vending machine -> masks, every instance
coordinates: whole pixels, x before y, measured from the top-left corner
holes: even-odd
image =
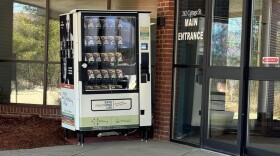
[[[62,126],[67,130],[78,131],[78,142],[83,142],[84,138],[83,131],[104,131],[122,129],[143,129],[147,137],[147,129],[152,125],[151,100],[151,63],[150,54],[151,56],[150,12],[144,11],[114,11],[74,10],[69,13],[60,16],[60,39],[61,71],[61,108]]]

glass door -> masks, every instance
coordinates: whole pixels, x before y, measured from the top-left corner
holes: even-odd
[[[254,0],[252,5],[253,7],[252,11],[251,42],[249,63],[248,88],[248,104],[247,125],[248,129],[246,139],[247,153],[250,155],[280,155],[280,81],[280,71],[279,67],[280,47],[280,4],[279,0]]]
[[[119,15],[115,14],[82,14],[82,58],[83,65],[81,70],[81,74],[83,85],[83,93],[100,93],[123,92],[138,92],[138,58],[136,29],[136,16],[127,15],[123,14]]]
[[[203,147],[212,149],[226,153],[240,155],[280,155],[280,109],[278,109],[280,101],[280,71],[279,66],[280,46],[280,5],[279,0],[255,0],[251,1],[241,0],[213,0],[208,3],[209,14],[207,28],[208,45],[206,45],[207,56],[205,68],[205,84],[204,91],[205,99],[204,104],[205,120],[204,124],[205,128],[203,139]]]
[[[206,112],[204,126],[203,146],[206,148],[213,149],[225,153],[238,154],[241,148],[241,123],[242,115],[241,110],[243,95],[242,87],[244,83],[243,79],[244,75],[243,63],[244,55],[242,49],[244,45],[242,41],[244,23],[243,0],[214,0],[210,1],[207,1],[209,10],[206,19],[211,19],[207,25],[207,43],[206,48],[207,56],[205,68],[206,82],[204,88],[204,93],[205,97],[204,102],[205,107],[204,110]]]

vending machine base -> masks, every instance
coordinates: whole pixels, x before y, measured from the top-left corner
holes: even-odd
[[[151,127],[149,126],[144,126],[146,127],[141,127],[137,129],[135,129],[130,132],[129,133],[129,129],[119,130],[105,131],[97,133],[99,134],[95,137],[102,137],[119,136],[127,136],[133,133],[139,133],[142,142],[143,141],[148,142],[149,137],[151,134],[150,135]],[[82,146],[84,145],[85,141],[85,133],[90,132],[88,131],[75,131],[76,133],[77,141],[77,145]],[[64,128],[64,138],[65,140],[69,139],[69,130],[66,128]]]

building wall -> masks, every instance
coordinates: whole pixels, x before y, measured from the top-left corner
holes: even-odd
[[[157,0],[157,17],[165,17],[165,26],[158,26],[157,31],[157,41],[156,62],[155,93],[155,100],[153,108],[154,139],[159,140],[169,140],[170,130],[171,108],[172,100],[171,102],[172,88],[172,71],[173,51],[174,29],[174,14],[175,0]]]
[[[165,17],[165,26],[157,26],[156,43],[156,56],[155,75],[156,73],[155,82],[155,94],[153,106],[154,139],[159,140],[169,140],[170,130],[171,107],[172,83],[172,71],[173,51],[174,29],[174,14],[175,0],[157,0],[157,17]],[[44,117],[59,118],[61,111],[59,106],[49,106],[21,104],[0,104],[0,115],[26,116],[34,115],[38,115]]]
[[[21,104],[23,105],[17,104],[8,104],[6,105],[0,104],[0,115],[5,116],[28,116],[37,115],[41,117],[48,118],[59,118],[61,114],[61,111],[59,107],[55,106],[51,107],[52,106],[44,107],[40,105],[31,105]]]

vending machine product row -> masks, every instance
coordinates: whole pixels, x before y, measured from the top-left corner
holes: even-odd
[[[101,131],[131,129],[142,129],[146,140],[148,135],[148,130],[152,123],[151,102],[151,86],[150,73],[151,69],[150,54],[151,50],[150,27],[150,12],[144,11],[114,11],[74,10],[69,13],[60,16],[60,45],[61,67],[61,98],[62,126],[67,130],[77,131],[79,143],[84,143],[83,131]],[[67,137],[67,132],[64,136]]]

